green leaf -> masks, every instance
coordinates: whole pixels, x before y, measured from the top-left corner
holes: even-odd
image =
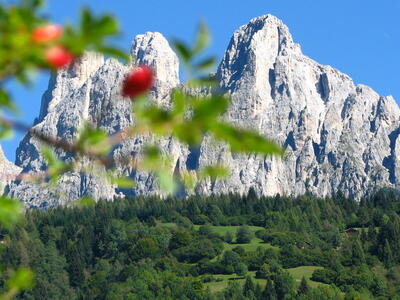
[[[5,108],[9,109],[10,111],[17,112],[17,110],[11,99],[9,94],[4,90],[0,88],[0,108],[4,107]]]
[[[193,172],[186,172],[184,170],[182,175],[181,173],[181,179],[184,184],[186,190],[191,191],[194,189],[197,181],[196,180],[195,173]]]
[[[182,117],[184,113],[186,108],[186,105],[189,99],[188,98],[181,90],[174,90],[172,93],[171,97],[172,99],[172,111],[174,116],[181,115]]]
[[[108,136],[106,132],[100,129],[95,128],[90,124],[86,122],[80,130],[78,136],[77,145],[81,150],[85,151],[89,151],[96,154],[101,155],[106,155],[110,151],[111,147],[109,141]]]
[[[203,133],[203,131],[199,124],[195,122],[187,122],[179,124],[178,124],[174,126],[173,131],[173,135],[177,137],[179,140],[192,146],[200,144],[202,139]]]
[[[199,173],[200,178],[204,178],[209,177],[214,180],[218,178],[223,178],[228,176],[229,174],[229,170],[225,167],[221,165],[211,165],[204,167]]]
[[[83,197],[79,199],[77,203],[78,203],[79,206],[84,207],[90,207],[94,206],[95,202],[91,197]]]
[[[177,52],[177,53],[182,59],[185,64],[187,64],[190,62],[192,54],[191,53],[190,49],[182,42],[178,40],[174,40],[172,43],[173,47]]]
[[[208,46],[211,40],[210,35],[208,28],[205,23],[201,22],[199,25],[199,27],[197,33],[196,41],[194,47],[192,51],[193,55],[199,54],[201,52]]]
[[[158,147],[154,146],[147,145],[144,150],[144,156],[142,160],[142,167],[148,170],[153,171],[157,171],[163,163],[160,150]]]
[[[22,3],[22,5],[30,9],[36,9],[43,5],[43,0],[23,0]]]
[[[130,178],[124,177],[111,177],[110,180],[112,184],[116,185],[120,188],[131,188],[135,185],[135,181]]]
[[[90,12],[88,8],[83,8],[81,11],[81,28],[83,32],[90,32],[92,28],[93,24],[92,17]]]
[[[116,20],[112,17],[108,15],[105,15],[101,17],[94,21],[94,28],[91,29],[94,29],[100,35],[105,36],[114,35],[118,33],[118,24]]]
[[[49,175],[51,183],[52,182],[56,182],[61,174],[69,170],[71,167],[63,162],[57,158],[53,150],[47,147],[42,147],[41,150],[43,156],[47,162],[48,167],[47,171]]]
[[[15,289],[19,290],[17,291],[30,289],[33,285],[33,280],[34,276],[32,272],[32,271],[27,268],[21,268],[16,271],[8,281],[7,284],[10,289]]]
[[[22,218],[22,214],[23,212],[21,203],[17,200],[16,200],[6,197],[2,196],[4,197],[0,197],[0,224],[6,228],[10,228],[17,223]]]
[[[10,139],[14,136],[14,132],[10,125],[4,123],[0,123],[0,139]]]
[[[158,107],[157,105],[145,105],[143,106],[139,105],[135,107],[135,115],[136,113],[138,123],[145,124],[151,129],[151,131],[157,135],[164,135],[169,133],[173,124],[174,116],[172,111]]]
[[[168,194],[172,194],[175,192],[176,188],[176,184],[172,175],[171,173],[164,169],[157,171],[157,173],[159,181],[160,190]]]
[[[210,57],[201,61],[193,66],[198,70],[206,70],[211,68],[215,65],[216,61],[216,58],[214,57]]]
[[[226,111],[227,107],[228,109],[229,102],[228,98],[220,95],[214,95],[210,98],[205,98],[199,99],[194,103],[193,114],[193,120],[197,120],[207,122],[211,119],[215,119],[216,118]]]
[[[254,131],[242,129],[238,129],[229,124],[220,122],[216,122],[210,126],[210,131],[217,139],[222,140],[226,142],[230,145],[231,150],[235,152],[242,152],[255,153],[269,155],[283,155],[284,152],[283,149],[274,142],[267,139],[262,136]]]

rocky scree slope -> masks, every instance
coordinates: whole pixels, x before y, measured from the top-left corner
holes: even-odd
[[[355,84],[348,76],[329,66],[321,65],[302,54],[300,46],[294,42],[287,27],[275,16],[265,15],[252,20],[234,33],[216,75],[222,90],[231,95],[232,100],[226,118],[237,125],[257,130],[266,136],[274,139],[286,149],[285,158],[232,154],[225,145],[215,143],[206,137],[199,148],[190,149],[171,138],[158,139],[163,152],[172,157],[171,172],[193,171],[213,163],[223,163],[230,168],[231,174],[228,178],[215,181],[208,180],[199,182],[195,190],[199,194],[247,193],[252,186],[258,194],[269,195],[281,194],[294,195],[310,192],[319,196],[329,195],[340,190],[349,196],[358,198],[382,186],[399,187],[400,176],[399,108],[393,98],[380,96],[369,87]],[[41,132],[71,141],[77,135],[77,129],[85,120],[112,134],[133,123],[130,102],[122,99],[120,95],[120,85],[129,67],[113,59],[106,60],[97,54],[89,53],[76,64],[53,75],[42,100],[41,112],[34,125]],[[159,193],[157,182],[151,174],[137,172],[120,164],[117,168],[118,173],[132,177],[138,183],[131,189],[120,190],[97,177],[76,172],[63,174],[56,189],[13,180],[6,188],[6,192],[24,202],[27,207],[49,207],[64,204],[83,196],[106,199]],[[169,91],[180,84],[178,73],[179,66],[177,57],[161,33],[147,33],[134,38],[131,53],[135,64],[147,64],[154,68],[157,80],[151,92],[152,100],[164,106],[169,107]],[[24,172],[46,170],[46,165],[40,153],[40,143],[27,134],[17,149],[16,165]],[[153,136],[142,136],[130,139],[115,147],[112,154],[114,158],[129,155],[140,157],[143,143],[154,140]],[[71,156],[61,151],[56,152],[64,160],[72,160]],[[81,163],[91,166],[89,161]]]

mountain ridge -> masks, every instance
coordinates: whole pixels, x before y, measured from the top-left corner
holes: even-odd
[[[225,145],[215,145],[207,136],[198,149],[190,149],[171,138],[160,139],[162,151],[172,156],[171,172],[191,171],[209,164],[222,162],[228,165],[232,171],[228,179],[214,181],[206,180],[199,183],[196,188],[197,194],[246,193],[252,187],[260,194],[268,195],[281,194],[296,195],[308,192],[323,197],[339,191],[357,199],[382,186],[398,187],[400,166],[398,159],[400,149],[399,132],[400,109],[392,97],[382,97],[365,85],[355,85],[349,76],[329,66],[322,65],[302,54],[300,46],[294,42],[287,26],[279,19],[270,14],[252,19],[234,33],[217,71],[220,88],[231,96],[231,104],[225,116],[232,123],[254,129],[275,140],[286,148],[285,159],[274,157],[261,158],[254,155],[233,155]],[[134,122],[129,114],[130,104],[120,99],[118,87],[129,67],[111,59],[105,61],[101,56],[89,53],[71,68],[61,70],[50,79],[49,88],[43,96],[40,115],[33,126],[42,132],[72,141],[80,124],[85,120],[105,130],[110,134]],[[131,170],[123,166],[117,166],[118,172],[136,179],[137,185],[129,191],[118,189],[93,176],[76,173],[65,174],[60,178],[58,190],[64,191],[62,197],[45,187],[36,188],[32,184],[14,181],[7,186],[6,191],[23,202],[29,207],[44,207],[64,204],[83,196],[108,199],[146,194],[159,193],[157,183],[152,175]],[[155,71],[157,80],[151,92],[152,100],[169,107],[169,90],[179,85],[179,64],[176,56],[161,33],[148,33],[136,37],[132,45],[131,53],[137,64],[149,64]],[[16,164],[25,172],[45,170],[45,163],[39,152],[40,143],[26,135],[17,150]],[[141,146],[153,137],[132,138],[114,148],[113,158],[129,154],[140,157]],[[61,151],[56,151],[63,160],[73,159]]]

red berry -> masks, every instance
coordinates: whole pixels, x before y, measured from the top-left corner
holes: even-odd
[[[153,83],[153,72],[147,65],[142,65],[137,67],[128,74],[125,79],[123,83],[122,94],[125,97],[134,97],[147,91],[152,87]]]
[[[71,52],[70,52],[62,46],[60,45],[55,45],[48,49],[45,54],[45,58],[48,64],[50,64],[52,67],[59,68],[69,65],[73,60],[74,58]]]
[[[50,25],[45,25],[41,27],[36,28],[32,33],[32,40],[36,43],[46,43],[51,42],[57,40],[62,36],[63,32],[63,30],[61,26],[53,24],[48,24]]]

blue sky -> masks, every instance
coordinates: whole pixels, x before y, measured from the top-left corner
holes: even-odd
[[[45,11],[57,23],[74,22],[79,14],[79,7],[86,6],[97,12],[109,12],[119,19],[123,34],[116,42],[127,51],[134,36],[147,31],[159,31],[169,38],[177,37],[188,41],[192,40],[198,20],[204,20],[209,26],[213,36],[213,43],[209,51],[221,58],[234,31],[240,26],[247,23],[251,18],[269,13],[281,18],[288,26],[296,42],[301,44],[303,53],[321,63],[330,65],[351,76],[355,82],[369,85],[382,95],[392,95],[400,102],[400,0],[338,0],[334,1],[322,0],[259,0],[255,1],[249,0],[205,0],[201,1],[155,0],[136,1],[122,0],[97,0],[93,1],[65,0],[49,0]],[[41,95],[46,90],[49,74],[38,74],[33,88],[25,89],[15,84],[9,85],[21,111],[19,118],[30,125],[39,112]],[[13,139],[1,142],[7,158],[14,161],[16,148],[23,134],[16,134]]]

